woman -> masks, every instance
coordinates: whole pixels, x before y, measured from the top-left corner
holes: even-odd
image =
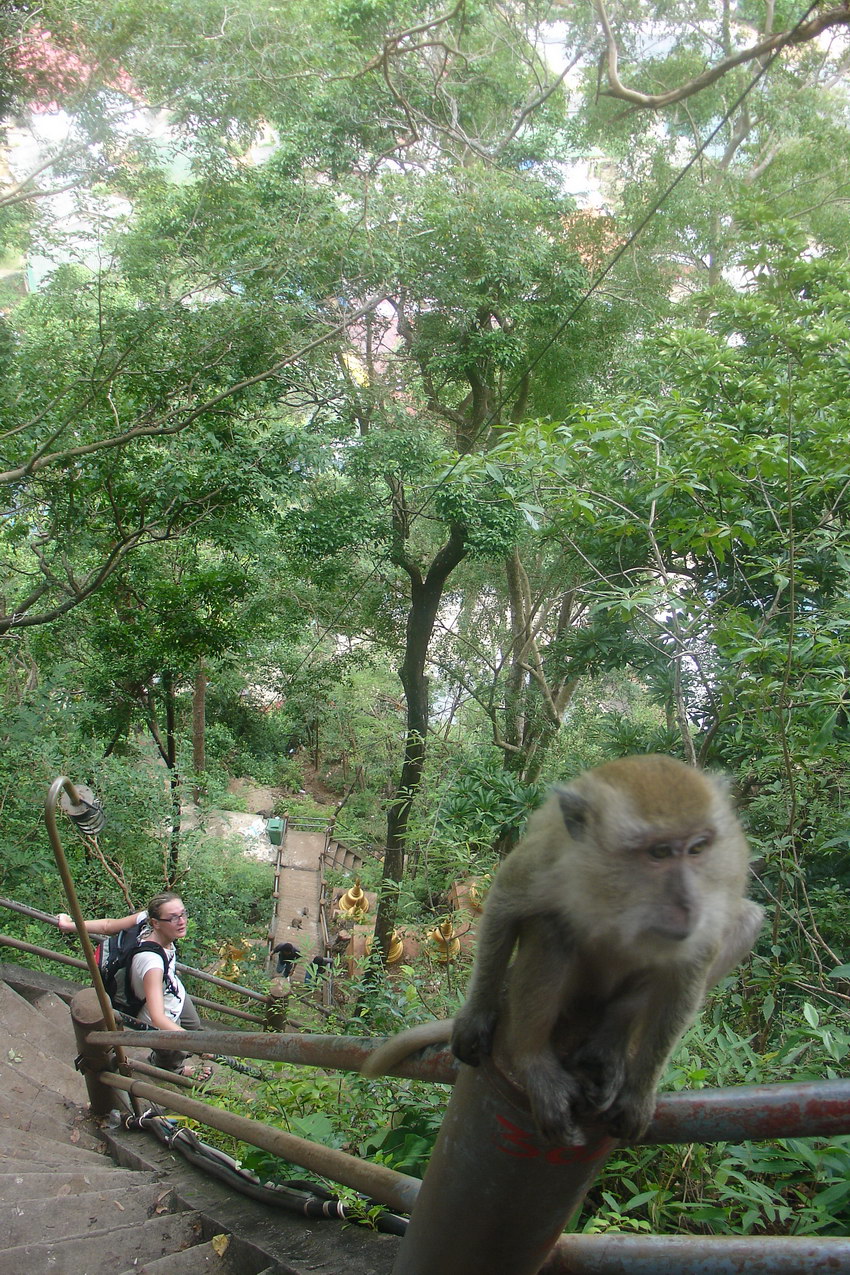
[[[147,922],[139,935],[140,941],[154,943],[162,949],[166,959],[165,966],[158,952],[139,951],[132,959],[130,971],[130,985],[134,994],[144,1002],[138,1014],[139,1020],[161,1030],[201,1030],[201,1024],[197,1011],[176,972],[176,941],[185,937],[187,930],[187,913],[180,895],[167,891],[152,897],[145,912],[134,913],[122,918],[105,918],[84,921],[86,931],[91,934],[113,935],[138,923]],[[153,1050],[150,1056],[151,1063],[164,1069],[185,1074],[192,1074],[191,1068],[186,1066],[187,1053],[177,1050]],[[76,926],[69,914],[59,913],[56,919],[57,927],[64,933],[76,932]]]

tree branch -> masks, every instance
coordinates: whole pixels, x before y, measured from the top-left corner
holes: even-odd
[[[603,0],[596,0],[597,13],[605,36],[606,48],[605,61],[609,88],[601,90],[602,94],[626,101],[640,108],[657,109],[683,100],[710,86],[735,68],[778,51],[787,46],[810,42],[826,29],[850,25],[850,4],[846,3],[826,10],[786,31],[770,35],[751,46],[723,59],[697,76],[674,89],[658,94],[646,94],[624,85],[619,75],[617,44]]]
[[[136,425],[115,435],[89,443],[48,453],[38,453],[24,464],[0,473],[0,484],[9,484],[36,473],[47,467],[79,457],[125,446],[137,438],[172,435],[183,431],[197,419],[240,392],[273,377],[285,367],[291,365],[322,344],[340,335],[379,305],[386,297],[382,294],[371,299],[343,321],[261,372],[234,383],[189,411],[173,424],[167,424],[169,417],[185,409],[175,407],[161,420],[148,425]]]

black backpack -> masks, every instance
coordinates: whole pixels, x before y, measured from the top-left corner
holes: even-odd
[[[144,998],[137,997],[132,991],[130,978],[132,961],[139,952],[153,952],[159,955],[163,964],[163,986],[176,995],[179,991],[168,975],[168,957],[160,945],[152,941],[143,941],[138,937],[147,922],[137,922],[132,926],[111,936],[96,949],[96,956],[107,995],[116,1010],[135,1019],[144,1004]]]

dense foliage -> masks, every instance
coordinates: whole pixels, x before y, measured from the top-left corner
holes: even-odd
[[[754,887],[770,917],[755,957],[718,992],[669,1069],[673,1087],[848,1074],[848,649],[850,344],[846,9],[817,10],[796,27],[783,6],[643,3],[579,13],[539,0],[496,6],[464,1],[440,14],[416,0],[118,2],[45,2],[0,17],[7,166],[0,188],[0,486],[5,496],[0,527],[0,891],[54,913],[62,903],[39,812],[49,783],[60,772],[94,785],[110,815],[98,849],[68,838],[86,910],[114,915],[171,881],[192,897],[191,961],[210,960],[229,936],[262,937],[270,880],[226,846],[204,847],[186,826],[188,809],[221,806],[234,775],[276,787],[281,809],[339,810],[338,830],[365,853],[364,882],[382,894],[378,941],[402,924],[420,933],[445,915],[450,884],[468,874],[484,879],[515,841],[544,784],[612,756],[657,749],[731,773],[756,855]],[[849,1140],[618,1153],[577,1226],[794,1233],[847,1231]],[[373,1088],[282,1073],[269,1080],[263,1100],[296,1131],[420,1172],[442,1100],[408,1083]],[[453,1008],[464,972],[424,960],[395,979],[355,991],[341,1011],[342,1028],[382,1030]],[[14,919],[7,928],[41,942],[39,925]]]

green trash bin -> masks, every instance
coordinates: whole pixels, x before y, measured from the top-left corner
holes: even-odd
[[[267,835],[272,845],[276,846],[280,846],[283,838],[284,820],[278,817],[270,818],[267,822]]]

